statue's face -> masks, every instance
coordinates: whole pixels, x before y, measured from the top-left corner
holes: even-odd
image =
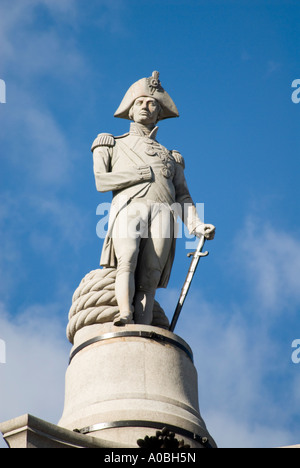
[[[156,99],[149,97],[138,97],[135,101],[131,109],[131,115],[134,122],[146,125],[154,124],[157,122],[160,109],[160,105]]]

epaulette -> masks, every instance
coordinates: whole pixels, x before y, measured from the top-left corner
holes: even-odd
[[[184,170],[185,166],[185,162],[183,156],[178,151],[174,150],[172,150],[172,153],[171,151],[173,158],[174,156],[175,161],[183,167]]]
[[[91,150],[92,152],[96,147],[100,146],[104,146],[113,147],[115,144],[115,139],[113,135],[108,133],[100,133],[94,141],[92,145]]]

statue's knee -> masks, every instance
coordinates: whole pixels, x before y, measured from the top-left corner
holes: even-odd
[[[134,274],[135,272],[135,264],[134,266],[131,262],[123,261],[119,261],[117,267],[117,275],[120,275],[124,273],[130,273]]]

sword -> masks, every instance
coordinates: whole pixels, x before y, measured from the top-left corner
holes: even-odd
[[[184,284],[181,291],[180,297],[177,304],[171,324],[169,328],[170,331],[173,332],[175,328],[180,314],[186,297],[188,293],[190,286],[198,264],[201,257],[206,257],[210,252],[202,252],[204,245],[205,241],[205,237],[202,235],[200,238],[197,248],[195,252],[191,252],[186,255],[189,257],[193,257],[191,261],[190,267]]]

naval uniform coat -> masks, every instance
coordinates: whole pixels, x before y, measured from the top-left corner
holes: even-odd
[[[156,141],[157,126],[149,135],[145,135],[140,124],[131,123],[130,132],[119,137],[115,137],[110,134],[99,134],[92,146],[96,187],[99,192],[113,191],[112,209],[110,213],[109,228],[104,242],[100,261],[100,265],[106,267],[118,267],[111,235],[113,224],[119,212],[133,200],[144,199],[169,206],[172,211],[176,211],[174,207],[176,203],[182,208],[175,214],[180,216],[187,226],[190,233],[194,231],[198,225],[203,223],[198,216],[196,209],[189,192],[184,174],[184,161],[180,153],[176,151],[170,151]],[[166,287],[170,276],[175,253],[175,237],[174,237],[167,261],[161,276],[158,287]],[[184,209],[185,204],[189,204],[189,210]]]

